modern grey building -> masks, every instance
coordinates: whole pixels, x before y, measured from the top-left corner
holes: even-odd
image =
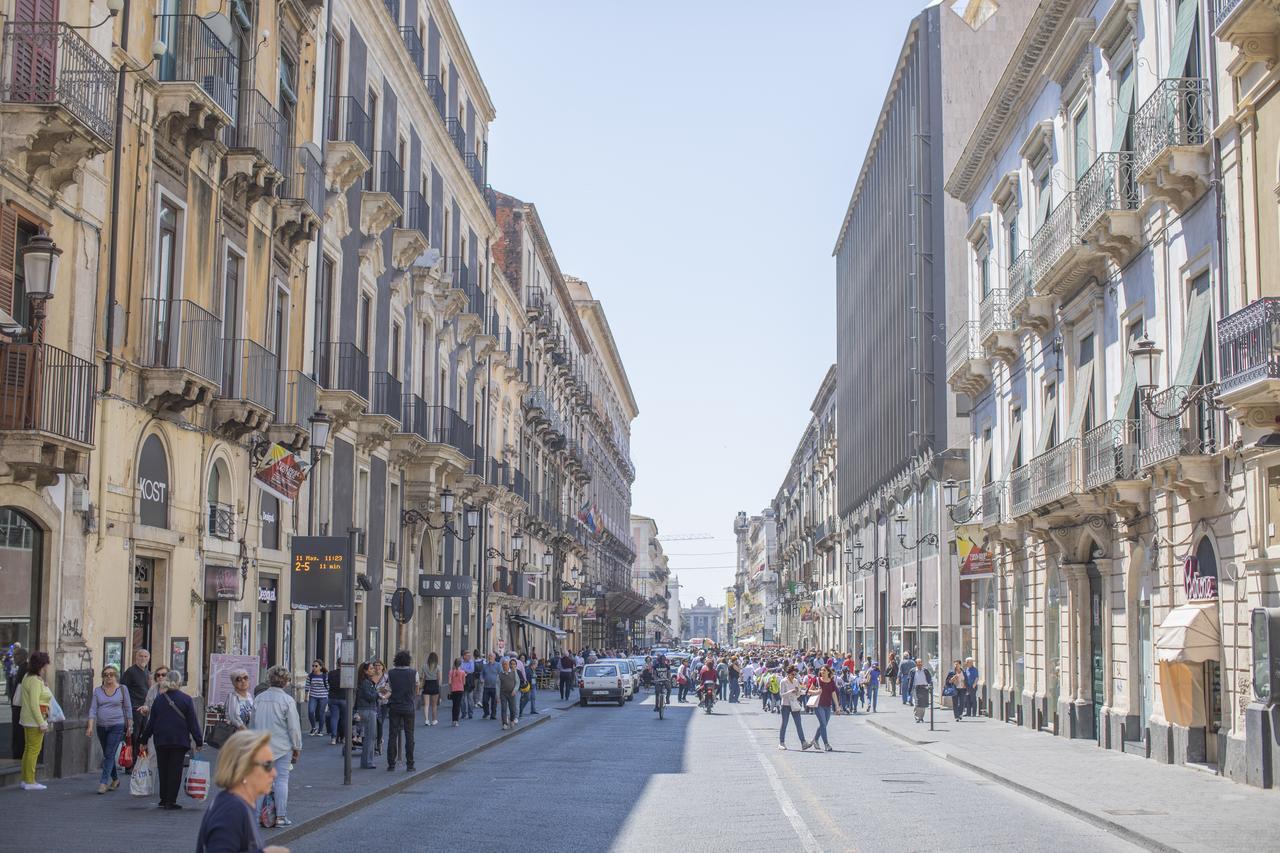
[[[1035,3],[1026,0],[982,5],[982,15],[966,15],[950,3],[934,3],[912,20],[837,239],[837,388],[838,504],[851,601],[858,601],[849,626],[869,652],[884,657],[890,649],[924,652],[931,661],[957,650],[959,609],[947,569],[951,561],[933,544],[943,527],[939,482],[950,476],[964,477],[963,453],[944,453],[951,445],[962,446],[964,401],[949,394],[944,377],[948,279],[962,280],[964,258],[949,256],[943,234],[950,228],[964,228],[964,210],[942,191],[946,174],[970,130]],[[906,536],[898,537],[899,517]]]

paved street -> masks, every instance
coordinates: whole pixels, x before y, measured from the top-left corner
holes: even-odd
[[[395,853],[418,849],[618,851],[762,849],[771,850],[1005,850],[1102,851],[1139,849],[1100,829],[911,746],[855,717],[832,720],[832,754],[776,750],[778,716],[761,713],[756,703],[718,704],[710,717],[690,705],[672,707],[665,720],[656,720],[647,694],[624,708],[601,706],[573,709],[517,739],[511,740],[289,845],[293,853],[334,851],[336,839],[359,839],[361,853]]]

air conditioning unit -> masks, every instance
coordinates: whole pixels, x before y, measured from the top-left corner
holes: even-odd
[[[83,514],[90,512],[91,508],[90,494],[86,486],[73,479],[70,497],[70,507],[72,511]]]

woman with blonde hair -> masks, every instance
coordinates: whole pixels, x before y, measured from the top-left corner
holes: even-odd
[[[255,802],[271,791],[276,775],[270,742],[271,734],[265,731],[241,730],[230,736],[220,749],[214,779],[220,790],[203,817],[197,840],[196,852],[231,850],[243,851],[261,850],[265,853],[288,853],[287,849],[279,846],[264,847],[255,821]]]
[[[116,761],[116,752],[123,741],[132,731],[132,709],[129,702],[128,691],[120,685],[118,669],[108,664],[102,671],[102,684],[93,691],[85,732],[86,737],[92,737],[96,728],[102,752],[101,771],[97,794],[103,794],[118,787],[119,783]]]

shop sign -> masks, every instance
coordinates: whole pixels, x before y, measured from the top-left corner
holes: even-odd
[[[291,504],[296,498],[306,478],[310,465],[300,454],[295,454],[280,444],[275,442],[268,450],[265,456],[253,475],[253,482],[259,487],[280,500]]]
[[[911,606],[916,604],[918,595],[918,586],[914,583],[903,582],[901,585],[901,597],[903,606]]]
[[[352,573],[351,538],[339,536],[293,537],[291,552],[291,609],[314,609],[337,610],[346,609],[353,578]]]
[[[596,606],[597,602],[597,598],[582,598],[579,612],[583,620],[594,620],[598,619]]]
[[[139,503],[139,523],[160,528],[168,528],[169,489],[169,471],[166,452],[159,436],[152,434],[144,441],[139,458],[136,485]]]
[[[1218,599],[1217,578],[1212,575],[1201,575],[1199,569],[1199,560],[1193,556],[1189,556],[1184,561],[1184,571],[1183,582],[1186,601],[1212,601]]]
[[[960,562],[959,577],[966,580],[994,577],[994,561],[992,553],[986,548],[986,540],[977,526],[965,526],[957,530],[957,551]]]
[[[862,593],[855,593],[853,597],[853,612],[863,612],[865,605],[865,595]]]
[[[237,600],[240,595],[240,574],[236,566],[205,564],[205,583],[204,600],[209,601]]]
[[[273,604],[277,602],[277,590],[272,587],[259,587],[258,592],[258,601],[260,602]]]
[[[576,595],[576,591],[565,591],[561,597],[561,611],[562,615],[573,616],[578,614],[578,607]]]
[[[423,574],[418,576],[418,594],[423,597],[469,597],[472,593],[472,577],[467,575],[429,574]]]

